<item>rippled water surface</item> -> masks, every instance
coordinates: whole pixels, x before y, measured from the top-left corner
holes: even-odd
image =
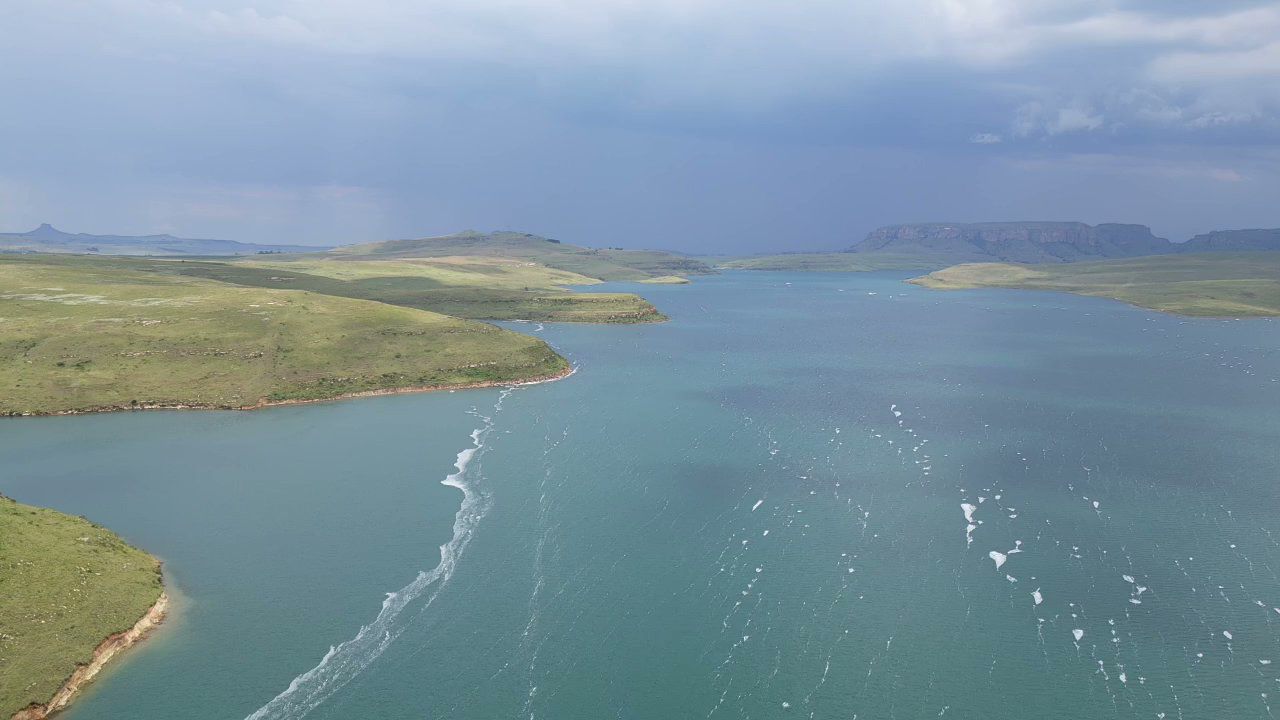
[[[581,368],[569,380],[535,387],[381,398],[244,413],[154,413],[12,421],[0,426],[1,489],[17,499],[89,516],[161,556],[180,600],[174,622],[95,685],[67,718],[691,718],[1270,718],[1280,699],[1280,322],[1178,319],[1098,299],[1007,290],[940,294],[901,283],[901,274],[798,275],[759,273],[703,278],[693,285],[643,289],[674,321],[642,327],[520,325],[554,343]]]

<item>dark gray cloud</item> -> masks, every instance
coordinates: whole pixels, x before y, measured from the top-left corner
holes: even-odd
[[[0,133],[11,141],[0,145],[0,227],[19,228],[45,221],[83,231],[148,232],[321,243],[446,232],[466,227],[526,229],[584,243],[672,247],[722,252],[845,246],[876,224],[907,221],[1049,218],[1146,222],[1173,238],[1215,227],[1280,224],[1273,200],[1280,188],[1280,5],[1256,2],[991,0],[784,3],[718,0],[612,0],[425,2],[402,0],[213,3],[106,0],[94,4],[17,0],[0,8],[7,41],[0,49]]]

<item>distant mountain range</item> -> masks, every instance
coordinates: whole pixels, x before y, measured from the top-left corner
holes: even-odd
[[[270,253],[309,253],[332,250],[341,256],[384,259],[460,255],[497,255],[526,258],[554,267],[610,279],[627,280],[658,274],[700,274],[710,269],[694,258],[667,252],[585,248],[526,233],[468,231],[447,236],[337,247],[243,243],[229,240],[180,238],[168,234],[139,236],[72,234],[44,224],[28,233],[0,233],[0,253],[64,253],[145,256],[231,256]],[[945,262],[994,261],[1025,263],[1056,263],[1193,252],[1280,251],[1280,229],[1255,229],[1212,231],[1179,243],[1154,235],[1148,226],[1134,224],[1027,221],[975,223],[922,223],[885,226],[873,231],[845,252],[925,258]],[[620,273],[610,271],[609,265],[623,265],[630,270]]]
[[[242,243],[228,240],[179,238],[168,234],[140,236],[99,235],[63,232],[46,223],[27,233],[0,233],[0,252],[12,253],[21,252],[64,253],[145,256],[227,256],[282,252],[313,252],[328,249],[323,247]]]
[[[1253,251],[1280,250],[1280,229],[1247,229],[1241,230],[1214,231],[1196,236],[1184,243],[1175,246],[1178,251],[1185,252]]]
[[[995,222],[991,223],[929,223],[886,226],[873,231],[863,240],[850,248],[848,252],[914,254],[942,256],[959,261],[1000,261],[1024,263],[1071,262],[1175,253],[1280,250],[1280,229],[1213,231],[1180,244],[1155,236],[1147,226],[1132,224],[1101,224],[1093,226],[1077,222]]]

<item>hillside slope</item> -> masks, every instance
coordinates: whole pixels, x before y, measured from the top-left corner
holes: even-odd
[[[155,605],[163,592],[159,562],[148,554],[130,546],[113,533],[82,518],[21,504],[0,495],[0,718],[8,718],[25,707],[46,705],[80,666],[91,662],[99,645],[110,636],[129,630]]]
[[[0,414],[38,414],[151,406],[245,407],[267,402],[324,399],[356,393],[433,386],[452,387],[543,378],[566,372],[568,363],[538,339],[485,324],[420,310],[303,291],[242,287],[176,274],[138,270],[144,264],[179,266],[178,262],[71,256],[0,256],[0,383],[7,389],[0,397]]]
[[[585,248],[530,234],[513,232],[482,233],[467,231],[452,235],[420,239],[396,240],[337,248],[328,254],[337,259],[366,260],[453,257],[503,257],[535,262],[548,267],[606,281],[638,281],[653,277],[707,274],[713,269],[696,259],[664,252]]]
[[[916,284],[937,289],[965,289],[990,287],[1053,290],[1115,299],[1146,308],[1185,315],[1223,317],[1280,315],[1280,252],[1168,255],[1085,263],[1029,266],[1000,263],[985,263],[958,265],[911,280]]]

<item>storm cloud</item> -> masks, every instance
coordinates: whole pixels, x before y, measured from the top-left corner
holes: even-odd
[[[47,221],[76,232],[159,232],[255,241],[334,243],[480,229],[521,229],[586,244],[731,252],[845,247],[877,224],[928,220],[1049,219],[1143,222],[1175,240],[1212,228],[1279,225],[1280,6],[1273,2],[933,0],[795,3],[712,0],[475,0],[468,2],[285,0],[222,3],[107,0],[92,3],[15,0],[0,6],[7,41],[0,49],[0,229],[19,230]]]

